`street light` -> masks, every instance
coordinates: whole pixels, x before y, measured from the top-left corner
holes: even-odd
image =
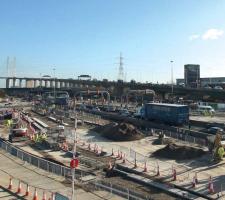
[[[175,62],[171,60],[170,62],[171,64],[171,89],[172,91],[171,90],[173,96],[173,62]]]
[[[76,149],[77,135],[77,131],[76,133],[77,129],[77,114],[75,113],[74,129],[74,139],[73,154],[73,159],[76,159]],[[75,189],[74,185],[75,181],[75,167],[70,169],[73,171],[72,172],[72,196],[71,200],[75,200],[75,196],[74,198],[75,193]]]

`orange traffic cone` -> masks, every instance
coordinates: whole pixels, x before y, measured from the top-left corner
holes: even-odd
[[[120,151],[120,155],[119,159],[122,160],[123,158],[122,154],[123,155],[122,151],[121,153]]]
[[[117,158],[120,158],[120,151],[118,150]]]
[[[112,147],[112,152],[111,156],[114,156],[114,151]]]
[[[17,194],[20,194],[21,192],[21,181],[19,180],[17,192]]]
[[[177,176],[176,169],[173,169],[173,181],[176,181],[177,180]]]
[[[33,199],[34,200],[38,200],[37,193],[37,189],[35,188]]]
[[[160,176],[159,165],[157,167],[157,172],[156,176]]]
[[[192,188],[195,188],[196,186],[196,179],[194,175],[192,183]]]
[[[25,196],[29,196],[29,185],[27,183],[27,186]]]
[[[144,170],[143,172],[147,172],[147,163],[145,161]]]
[[[43,191],[43,196],[42,200],[47,200],[45,191]]]
[[[195,173],[195,180],[196,184],[198,184],[198,180],[197,173]]]
[[[125,152],[123,158],[123,163],[126,163],[126,157]]]
[[[210,194],[213,194],[214,192],[214,188],[211,176],[210,177],[208,189]]]
[[[12,178],[10,176],[10,179],[8,189],[11,190],[12,188]]]
[[[53,192],[51,195],[51,197],[49,197],[49,200],[55,200],[55,196]]]

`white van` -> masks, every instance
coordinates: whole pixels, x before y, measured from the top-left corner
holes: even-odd
[[[211,114],[215,114],[215,110],[210,106],[198,106],[197,111],[202,114],[207,114],[205,113]]]

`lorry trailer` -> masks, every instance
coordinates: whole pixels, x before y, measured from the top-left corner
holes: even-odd
[[[157,103],[147,103],[144,105],[144,109],[143,116],[146,120],[159,121],[167,124],[174,125],[182,125],[189,122],[189,107],[186,105],[175,104]]]

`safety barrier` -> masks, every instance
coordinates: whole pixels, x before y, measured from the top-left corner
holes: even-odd
[[[71,169],[68,167],[57,164],[41,158],[34,155],[28,153],[0,139],[0,147],[12,155],[17,157],[26,162],[39,168],[54,174],[58,175],[63,176],[66,178],[71,178]],[[84,176],[93,175],[90,173],[86,172],[79,169],[77,169],[76,172],[76,177],[78,180],[80,179]]]

